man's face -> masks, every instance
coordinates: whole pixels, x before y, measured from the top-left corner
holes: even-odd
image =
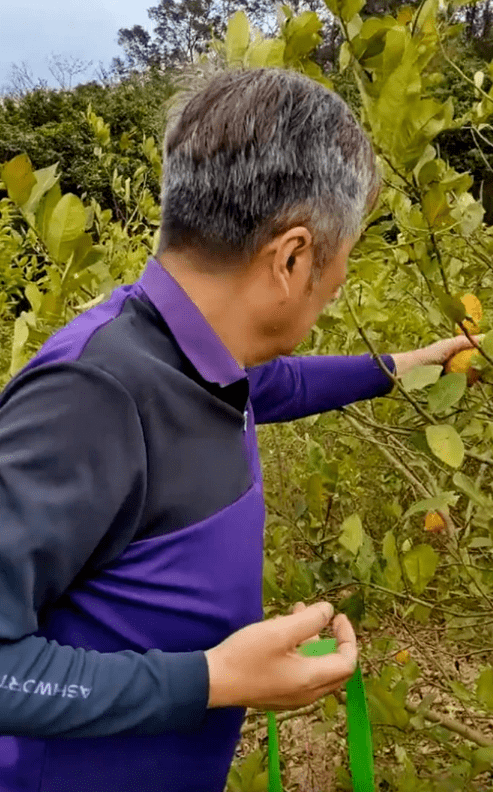
[[[340,250],[331,263],[327,265],[319,282],[314,282],[310,291],[302,287],[301,280],[294,282],[292,294],[284,307],[274,318],[274,325],[277,329],[272,338],[272,345],[278,350],[270,358],[281,355],[291,355],[296,347],[307,337],[325,306],[338,297],[340,290],[346,279],[347,273],[347,261],[354,244],[353,240],[342,245]],[[306,274],[302,272],[300,276]]]

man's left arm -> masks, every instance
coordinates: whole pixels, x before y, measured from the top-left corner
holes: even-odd
[[[386,395],[393,389],[393,381],[381,369],[369,353],[355,356],[282,356],[262,365],[246,369],[249,378],[250,396],[256,424],[280,422],[285,422],[336,409],[355,402]],[[450,339],[441,340],[423,348],[403,353],[382,354],[381,358],[387,368],[397,378],[416,365],[443,364],[451,357],[463,349],[471,348],[472,344],[463,334]],[[477,343],[481,337],[472,336]]]

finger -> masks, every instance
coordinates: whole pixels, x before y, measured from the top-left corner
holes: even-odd
[[[305,610],[307,606],[302,602],[298,602],[292,607],[291,612],[294,613],[299,613]],[[302,641],[300,645],[304,645],[310,643],[314,641],[319,640],[319,635],[317,634],[303,641]]]
[[[464,335],[462,335],[457,337],[461,343],[456,346],[462,346],[469,349],[472,345],[470,340]],[[478,335],[471,335],[471,339],[478,345],[484,340],[486,334],[482,334]]]
[[[324,602],[314,604],[288,616],[281,617],[273,626],[277,630],[282,631],[282,637],[281,641],[283,648],[287,651],[293,649],[304,641],[319,633],[329,622],[332,619],[334,611],[333,606],[329,603]]]
[[[312,660],[313,685],[318,688],[324,688],[331,685],[339,685],[352,676],[357,666],[358,652],[356,636],[349,620],[344,614],[339,614],[333,621],[333,630],[337,643],[337,649],[335,653],[321,657],[307,658]]]
[[[355,633],[351,623],[345,614],[338,614],[334,620],[332,626],[334,634],[338,644],[337,653],[346,658],[354,668],[356,668],[358,652],[357,647],[357,641]]]
[[[484,334],[471,336],[473,343],[463,334],[456,337],[456,344],[450,344],[446,349],[440,360],[440,364],[444,366],[456,355],[460,352],[473,349],[477,346],[480,346],[484,338]]]

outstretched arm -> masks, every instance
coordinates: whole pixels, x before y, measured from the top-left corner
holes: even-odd
[[[248,369],[251,402],[257,424],[288,421],[339,408],[350,403],[388,394],[393,386],[392,381],[384,374],[369,354],[354,356],[286,356],[278,357],[266,364]],[[394,372],[395,365],[391,355],[382,355],[383,360],[390,371]]]
[[[336,409],[355,402],[386,395],[393,389],[392,380],[383,372],[370,354],[353,356],[282,356],[262,365],[246,369],[249,378],[250,396],[256,424],[288,421]],[[398,378],[417,365],[444,365],[446,361],[461,350],[471,348],[472,344],[463,334],[453,338],[441,340],[425,347],[407,352],[387,354],[380,356],[388,369]],[[477,344],[483,336],[473,336]]]

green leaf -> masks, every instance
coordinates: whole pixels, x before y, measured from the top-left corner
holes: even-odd
[[[42,197],[58,182],[59,178],[56,174],[58,163],[56,163],[49,167],[35,171],[34,175],[36,180],[36,182],[32,189],[28,200],[23,206],[23,211],[26,213],[33,213],[35,212]]]
[[[365,6],[365,0],[324,0],[327,6],[334,16],[342,18],[346,22],[350,22],[353,17]]]
[[[225,44],[228,63],[232,63],[242,60],[249,45],[250,39],[250,26],[249,21],[244,11],[237,11],[229,20],[225,37]]]
[[[49,221],[46,239],[46,244],[50,254],[55,260],[63,263],[67,261],[74,250],[78,240],[84,231],[86,222],[86,215],[84,206],[79,198],[71,193],[67,193],[61,199],[53,210]]]
[[[405,709],[400,702],[390,691],[386,690],[380,681],[374,678],[371,678],[366,681],[366,686],[370,717],[373,723],[381,723],[396,726],[402,729],[406,727],[409,721],[409,713]]]
[[[322,39],[318,32],[323,25],[316,12],[306,11],[289,21],[286,31],[286,47],[284,55],[286,62],[298,61],[301,56],[307,55],[321,43]]]
[[[366,0],[344,0],[341,4],[341,14],[342,18],[345,22],[349,23],[353,18],[366,4]]]
[[[277,583],[276,576],[276,569],[275,565],[271,559],[264,557],[263,576],[263,596],[265,600],[281,597],[282,593]]]
[[[248,50],[245,57],[248,66],[252,68],[271,67],[284,67],[284,54],[286,46],[286,42],[282,40],[268,40],[261,41],[251,45]]]
[[[446,293],[442,288],[435,284],[430,284],[430,289],[438,300],[443,313],[456,324],[463,321],[466,316],[466,310],[464,305],[458,295],[453,296]]]
[[[33,172],[31,162],[27,154],[21,154],[8,161],[3,167],[1,173],[1,178],[5,183],[9,196],[18,206],[22,206],[27,202],[36,183],[36,178]]]
[[[423,365],[414,367],[403,374],[401,380],[403,387],[407,390],[419,390],[432,384],[436,383],[444,368],[440,365]]]
[[[492,547],[493,541],[490,537],[484,536],[479,536],[477,537],[473,537],[468,543],[468,547],[472,548],[472,549],[488,547]]]
[[[62,197],[61,189],[58,180],[42,198],[39,203],[36,211],[35,222],[35,226],[42,240],[46,243],[50,218],[55,207],[58,204]]]
[[[242,783],[241,776],[236,767],[232,766],[230,769],[227,780],[227,788],[228,792],[242,792],[243,788]]]
[[[412,612],[415,619],[417,622],[424,624],[427,622],[431,612],[431,608],[430,608],[418,603],[412,608]]]
[[[320,471],[324,484],[325,489],[330,493],[334,493],[336,489],[339,473],[339,463],[334,460],[329,462],[323,462]]]
[[[405,519],[417,513],[420,513],[426,511],[444,510],[449,506],[455,506],[459,497],[454,492],[443,492],[438,496],[422,500],[412,505],[405,513],[403,517]]]
[[[36,285],[33,283],[29,283],[25,289],[25,296],[29,301],[35,314],[38,314],[40,310],[42,302],[42,296]]]
[[[473,777],[481,773],[484,773],[493,770],[493,746],[485,746],[478,749],[474,750],[472,757],[472,765]]]
[[[409,436],[409,440],[412,445],[420,452],[429,456],[431,456],[429,447],[427,443],[426,438],[425,432],[421,431],[413,431]]]
[[[361,519],[357,514],[354,514],[344,520],[341,534],[338,541],[355,556],[363,541],[363,529]]]
[[[268,792],[268,771],[263,771],[256,776],[253,781],[250,788],[251,792]]]
[[[426,438],[430,449],[434,455],[442,461],[454,468],[459,468],[463,461],[465,449],[461,439],[454,427],[446,424],[447,425],[434,425],[426,427]]]
[[[325,698],[324,705],[324,713],[327,718],[331,718],[335,716],[338,708],[338,704],[337,700],[334,695],[330,694]]]
[[[382,547],[382,554],[386,562],[384,573],[385,582],[390,589],[398,591],[402,589],[402,576],[398,556],[394,533],[389,529],[384,536]]]
[[[480,344],[481,347],[488,356],[493,358],[493,330],[491,330],[486,333],[484,338]]]
[[[447,683],[456,697],[462,702],[466,704],[474,703],[474,698],[472,694],[465,685],[457,680],[452,680]]]
[[[339,55],[339,72],[343,73],[351,61],[351,50],[349,45],[346,41],[341,44]]]
[[[25,320],[22,315],[15,320],[14,327],[10,371],[10,375],[13,376],[27,363],[27,357],[23,350],[29,336],[29,329]]]
[[[370,536],[363,531],[363,540],[360,547],[356,561],[356,567],[359,573],[360,579],[364,582],[369,582],[371,575],[371,568],[376,559],[376,557],[373,546],[373,542]]]
[[[433,412],[441,412],[447,410],[460,401],[464,394],[467,386],[467,375],[464,373],[449,373],[438,380],[428,392],[428,403],[429,409]]]
[[[306,502],[310,511],[317,517],[320,518],[321,513],[324,490],[322,478],[320,474],[314,472],[308,479],[306,483]]]
[[[334,90],[334,85],[333,81],[325,76],[319,65],[315,62],[305,57],[302,59],[302,70],[304,74],[323,85],[331,90]]]
[[[241,764],[239,771],[242,781],[242,790],[250,790],[257,776],[263,772],[263,752],[259,749],[248,754]]]
[[[338,607],[339,611],[345,614],[354,626],[358,626],[365,614],[365,604],[364,597],[361,591],[359,591],[340,601]]]
[[[434,183],[422,199],[422,207],[423,215],[431,226],[439,226],[444,219],[448,217],[449,213],[449,209],[443,185]]]
[[[411,550],[403,556],[403,564],[407,575],[413,586],[416,593],[421,594],[435,573],[439,558],[438,554],[434,550],[430,545],[425,544],[421,544]]]
[[[445,163],[440,159],[433,159],[426,162],[421,166],[417,177],[421,185],[425,185],[433,181],[441,181],[443,175],[445,171]]]
[[[397,27],[394,29],[390,29],[387,33],[385,40],[385,48],[383,54],[383,69],[384,73],[389,74],[398,66],[401,61],[406,45],[406,31],[402,28]]]
[[[488,709],[493,710],[493,667],[489,667],[482,671],[476,681],[476,694],[478,701]]]
[[[425,0],[424,4],[417,9],[414,13],[413,22],[415,25],[416,34],[422,30],[426,21],[430,16],[435,17],[437,13],[438,5],[438,0]]]
[[[463,193],[458,197],[456,206],[451,210],[450,214],[451,218],[459,222],[459,229],[461,234],[466,237],[471,235],[481,225],[485,211],[480,202],[476,202],[470,193]]]
[[[473,481],[461,472],[456,472],[453,477],[453,484],[466,495],[473,503],[482,508],[491,508],[492,503],[491,498],[481,491]]]

